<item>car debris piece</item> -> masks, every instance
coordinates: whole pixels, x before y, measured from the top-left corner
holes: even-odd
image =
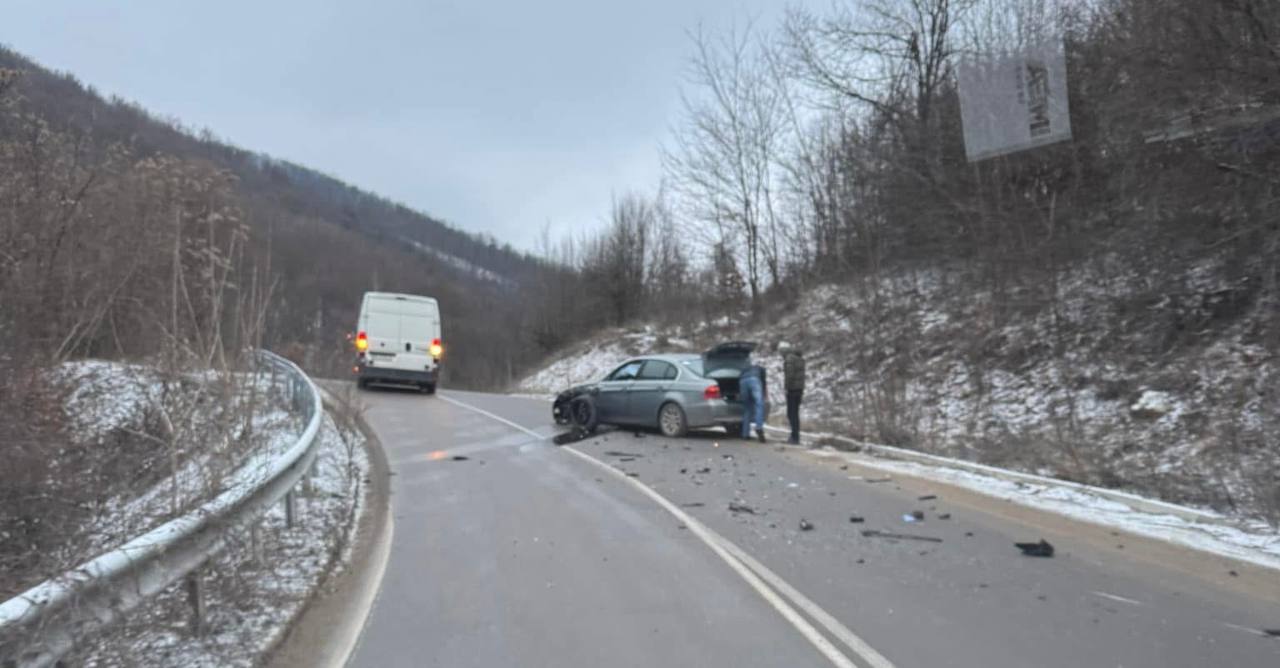
[[[1261,629],[1262,633],[1270,637],[1280,637],[1280,628],[1273,629]]]
[[[632,453],[620,451],[610,450],[603,453],[607,456],[618,457],[640,458],[644,455],[637,453]]]
[[[925,517],[923,511],[916,510],[902,516],[903,521],[910,523],[923,521]]]
[[[728,511],[736,513],[743,513],[755,515],[757,513],[755,509],[748,505],[734,502],[730,502],[728,506]]]
[[[938,543],[942,543],[943,539],[935,537],[910,534],[906,534],[873,530],[865,530],[860,533],[865,537],[877,537],[904,540],[911,540]]]
[[[574,429],[569,431],[558,434],[553,438],[553,442],[557,445],[564,445],[580,441],[586,438],[590,433],[582,429]]]
[[[708,474],[712,471],[710,467],[704,467],[697,470],[696,473],[703,474]]]
[[[870,484],[887,483],[892,481],[892,477],[884,477],[882,478],[863,478],[863,481]]]
[[[628,472],[627,471],[626,476],[636,478],[640,477],[639,476],[639,474],[634,472]]]
[[[921,501],[933,500],[937,499],[937,495],[931,494],[926,494],[928,495],[919,496],[917,500]]]
[[[861,523],[865,522],[865,518],[861,516],[854,515],[849,518],[850,523]]]
[[[1054,549],[1052,545],[1043,539],[1036,543],[1015,543],[1015,546],[1019,548],[1025,556],[1040,557],[1048,558],[1054,556]]]
[[[802,531],[810,531],[814,529],[814,525],[805,519],[801,517],[799,524],[799,529]]]
[[[469,460],[469,457],[462,455],[456,455],[452,457],[453,462],[454,461],[465,461]]]
[[[686,468],[682,468],[678,471],[682,474],[686,474],[688,469]]]
[[[690,502],[688,503],[681,504],[681,507],[687,508],[704,507],[706,503],[700,502]]]
[[[947,520],[951,519],[951,514],[949,513],[941,513],[936,517],[940,520]]]

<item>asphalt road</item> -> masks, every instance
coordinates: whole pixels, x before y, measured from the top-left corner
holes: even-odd
[[[871,483],[795,449],[702,435],[682,440],[612,431],[571,447],[628,475],[620,475],[550,442],[549,406],[541,401],[452,391],[436,397],[387,390],[364,393],[368,421],[383,444],[391,468],[394,535],[385,575],[350,666],[796,666],[865,665],[926,666],[1280,666],[1280,641],[1258,631],[1280,626],[1280,604],[1268,589],[1249,591],[1224,578],[1273,578],[1269,573],[1201,573],[1227,567],[1210,559],[1186,558],[1131,537],[1007,508],[945,488],[923,502],[920,482]],[[1011,543],[1045,537],[1059,548],[1052,559],[1024,558]],[[754,571],[705,541],[702,527],[746,553],[761,569]],[[868,529],[927,536],[943,542],[863,537]],[[902,514],[922,510],[926,521],[905,524]],[[750,506],[754,513],[729,511],[730,501]]]

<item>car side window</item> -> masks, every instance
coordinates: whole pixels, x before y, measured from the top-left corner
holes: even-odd
[[[678,374],[678,369],[674,365],[668,364],[666,367],[666,371],[664,375],[664,379],[669,380],[673,380],[677,378]]]
[[[642,380],[658,380],[674,378],[674,367],[666,362],[655,360],[647,360],[638,378]]]
[[[635,379],[639,372],[643,361],[639,360],[625,363],[608,376],[606,380],[613,381],[622,381]]]

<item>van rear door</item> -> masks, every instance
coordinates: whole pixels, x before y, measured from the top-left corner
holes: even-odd
[[[416,371],[433,370],[437,364],[430,354],[431,344],[440,338],[440,324],[438,308],[434,300],[404,296],[372,295],[367,298],[365,330],[369,343],[368,352],[377,367]]]

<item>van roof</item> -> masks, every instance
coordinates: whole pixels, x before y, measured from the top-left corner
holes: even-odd
[[[364,299],[378,298],[376,299],[390,299],[416,301],[421,301],[435,303],[436,301],[434,298],[425,296],[402,293],[382,292],[371,292],[364,293]]]

